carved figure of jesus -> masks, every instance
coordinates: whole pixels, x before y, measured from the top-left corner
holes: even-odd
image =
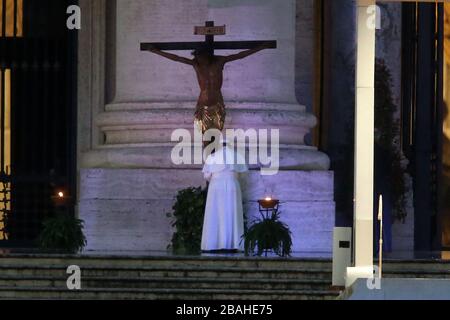
[[[270,43],[265,43],[260,46],[253,49],[243,51],[239,53],[226,56],[218,56],[213,54],[211,50],[205,49],[199,49],[192,52],[193,59],[183,57],[154,48],[150,48],[149,51],[176,62],[187,64],[192,66],[195,70],[200,88],[200,94],[197,104],[195,114],[195,122],[198,128],[204,133],[209,129],[214,128],[222,131],[224,126],[225,118],[226,114],[224,101],[221,90],[223,82],[223,70],[226,63],[245,58],[262,50],[270,47]]]

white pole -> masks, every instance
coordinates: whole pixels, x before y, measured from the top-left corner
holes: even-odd
[[[375,46],[376,14],[375,0],[357,0],[357,37],[356,48],[357,52],[356,71],[356,94],[355,117],[355,141],[354,208],[354,235],[353,239],[354,261],[354,267],[347,269],[346,287],[350,286],[358,278],[373,278],[373,191],[374,151],[374,93],[375,71]]]

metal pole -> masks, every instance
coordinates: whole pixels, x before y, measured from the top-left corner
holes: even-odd
[[[380,221],[379,240],[379,275],[378,275],[381,280],[382,276],[382,266],[383,246],[383,203],[382,196],[381,194],[379,198],[378,215],[378,220]]]

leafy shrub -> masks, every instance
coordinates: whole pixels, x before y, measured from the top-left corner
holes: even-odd
[[[176,197],[176,201],[172,208],[174,212],[166,214],[170,217],[174,217],[174,221],[172,225],[176,230],[173,235],[170,246],[175,254],[199,254],[201,251],[201,241],[204,215],[207,193],[207,188],[203,189],[199,187],[196,188],[189,188],[179,191]]]
[[[46,249],[59,250],[70,253],[76,253],[82,250],[86,246],[87,242],[82,230],[83,230],[84,221],[78,219],[71,215],[60,213],[52,217],[46,218],[43,223],[43,228],[39,237],[39,244],[41,248]]]
[[[280,221],[279,218],[280,214],[274,212],[270,217],[258,220],[252,225],[248,229],[243,236],[246,255],[254,254],[256,248],[256,255],[260,256],[264,253],[266,253],[271,250],[279,256],[290,256],[292,244],[291,233],[287,225]]]

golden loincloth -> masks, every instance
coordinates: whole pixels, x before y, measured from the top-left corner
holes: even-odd
[[[225,105],[221,103],[218,103],[212,106],[197,106],[195,114],[195,122],[199,129],[200,128],[203,134],[208,130],[213,128],[222,131],[224,127],[225,118],[226,114],[225,109]]]

